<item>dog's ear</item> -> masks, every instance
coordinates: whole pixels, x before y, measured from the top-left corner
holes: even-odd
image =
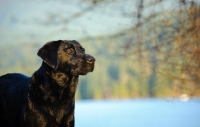
[[[58,53],[58,49],[62,41],[60,40],[56,41],[54,41],[46,43],[42,48],[40,48],[37,54],[39,56],[43,59],[43,61],[51,67],[55,69],[57,68],[58,64],[58,59],[57,55]]]

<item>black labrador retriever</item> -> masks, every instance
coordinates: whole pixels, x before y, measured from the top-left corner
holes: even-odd
[[[11,74],[7,74],[0,77],[0,127],[74,127],[74,119],[75,97],[75,93],[78,81],[79,75],[84,75],[88,73],[88,72],[92,72],[94,68],[95,59],[92,55],[85,54],[85,49],[76,41],[59,40],[55,41],[49,42],[39,49],[38,54],[43,60],[41,67],[30,77],[21,74],[15,73]]]

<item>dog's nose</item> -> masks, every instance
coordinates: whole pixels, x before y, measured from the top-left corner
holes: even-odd
[[[87,63],[91,64],[95,62],[95,58],[91,56],[87,55],[89,56],[86,57]]]

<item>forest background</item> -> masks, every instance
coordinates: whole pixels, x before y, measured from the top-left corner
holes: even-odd
[[[32,1],[18,0],[14,1],[8,0],[0,0],[0,75],[13,72],[22,73],[30,76],[40,67],[42,60],[36,55],[39,48],[49,41],[62,39],[65,40],[78,40],[85,48],[87,53],[92,55],[96,58],[95,71],[85,76],[80,76],[79,85],[76,94],[76,99],[117,99],[158,97],[161,98],[176,98],[184,95],[190,97],[200,97],[200,0],[76,0],[72,1],[68,0],[55,1],[39,0]]]

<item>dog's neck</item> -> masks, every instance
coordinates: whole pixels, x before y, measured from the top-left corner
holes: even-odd
[[[69,74],[67,75],[66,73],[56,70],[55,70],[49,66],[44,62],[43,62],[40,68],[33,74],[32,79],[34,85],[35,83],[34,87],[36,87],[41,90],[41,92],[45,93],[44,100],[49,100],[49,98],[51,102],[54,102],[56,100],[74,100],[75,96],[76,89],[78,82],[78,76],[74,76]]]

